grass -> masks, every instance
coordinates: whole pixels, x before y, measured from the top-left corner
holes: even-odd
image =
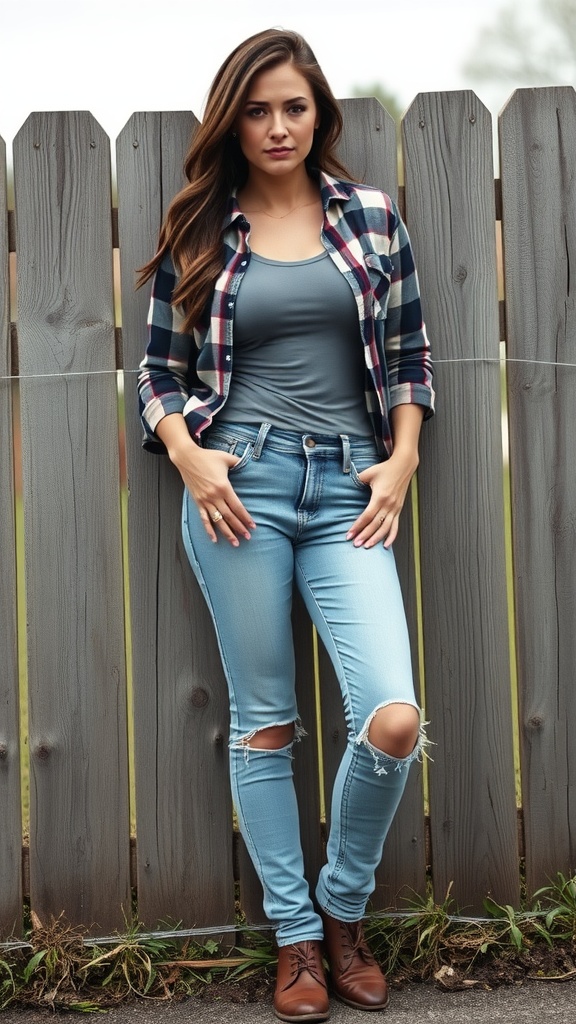
[[[107,946],[84,938],[80,932],[67,926],[61,919],[45,927],[33,914],[26,947],[0,950],[0,1009],[19,1004],[91,1012],[134,998],[176,999],[194,995],[234,993],[238,1002],[262,997],[272,980],[277,953],[268,934],[242,930],[242,944],[222,953],[215,940],[200,944],[164,937],[162,932],[152,936],[135,927]],[[486,917],[480,920],[459,916],[449,892],[440,905],[431,896],[407,902],[404,914],[369,916],[366,930],[373,952],[392,982],[433,981],[446,988],[519,980],[519,975],[559,980],[576,975],[576,878],[558,874],[554,882],[538,891],[527,908],[519,912],[486,898]]]

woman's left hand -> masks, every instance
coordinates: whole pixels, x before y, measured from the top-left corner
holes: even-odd
[[[412,477],[418,465],[417,455],[408,456],[395,453],[386,461],[372,466],[358,474],[360,481],[370,487],[372,492],[370,500],[364,511],[353,524],[347,535],[347,540],[353,540],[355,546],[369,548],[383,541],[386,549],[393,544],[398,532],[399,518]]]
[[[353,540],[355,546],[369,548],[382,541],[387,549],[391,546],[397,535],[400,515],[412,477],[419,463],[418,442],[424,411],[420,404],[397,404],[391,411],[391,419],[394,441],[393,453],[387,461],[373,465],[359,474],[359,479],[370,487],[373,493],[366,508],[353,524],[347,535],[347,540]]]

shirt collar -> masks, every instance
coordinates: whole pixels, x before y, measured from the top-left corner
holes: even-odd
[[[352,183],[344,182],[332,176],[325,172],[319,171],[319,178],[322,202],[324,210],[326,211],[331,202],[341,201],[346,202],[351,198],[354,187]]]
[[[223,223],[224,230],[228,229],[233,223],[239,220],[245,221],[245,218],[241,210],[237,198],[236,191],[235,189],[231,196],[229,197]]]
[[[325,212],[328,208],[331,202],[341,201],[346,202],[351,198],[353,187],[352,183],[343,182],[325,172],[321,171],[315,173],[319,180],[322,205]],[[238,203],[236,189],[229,198],[223,224],[224,231],[237,221],[245,221],[246,219]]]

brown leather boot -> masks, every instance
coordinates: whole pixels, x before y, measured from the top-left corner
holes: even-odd
[[[321,954],[321,943],[317,941],[305,941],[279,947],[276,989],[273,1002],[276,1018],[286,1022],[315,1021],[321,1022],[329,1019],[329,1001]]]
[[[388,1004],[389,998],[387,982],[367,944],[361,921],[351,923],[338,921],[321,911],[324,928],[325,944],[334,994],[343,1002],[355,1008],[366,1010],[383,1010]]]

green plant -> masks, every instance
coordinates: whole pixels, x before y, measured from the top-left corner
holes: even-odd
[[[547,886],[540,889],[533,895],[539,912],[544,918],[546,929],[550,936],[576,942],[576,876],[567,878],[559,871],[556,877],[556,881]]]
[[[14,965],[3,959],[0,959],[0,1009],[5,1008],[12,1000],[16,992],[16,985],[13,970]]]
[[[508,934],[514,946],[519,950],[523,947],[523,935],[521,930],[516,921],[517,916],[514,908],[510,905],[501,906],[490,898],[486,898],[483,902],[487,913],[502,925],[499,941]]]
[[[436,975],[439,970],[447,965],[454,965],[466,969],[474,962],[486,938],[486,925],[482,922],[463,918],[457,914],[450,886],[442,903],[436,902],[431,891],[424,897],[417,894],[405,899],[408,910],[385,917],[378,915],[370,919],[366,930],[372,947],[387,973],[409,979],[426,980]]]
[[[277,955],[273,948],[273,943],[259,932],[245,931],[245,938],[248,945],[235,946],[231,953],[224,955],[219,954],[218,944],[212,941],[196,948],[196,956],[191,958],[189,952],[173,960],[165,961],[162,966],[172,968],[185,969],[192,972],[195,979],[204,984],[210,984],[217,972],[225,982],[247,977],[276,963]]]

